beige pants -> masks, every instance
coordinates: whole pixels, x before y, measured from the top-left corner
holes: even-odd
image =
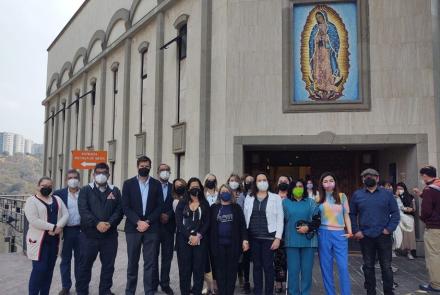
[[[430,279],[430,283],[433,288],[440,289],[440,229],[425,229],[424,238],[425,256],[426,264],[429,274]]]

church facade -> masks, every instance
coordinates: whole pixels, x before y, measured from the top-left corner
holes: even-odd
[[[162,162],[170,164],[174,177],[202,177],[209,172],[216,174],[222,184],[231,172],[242,174],[265,170],[272,180],[286,174],[298,178],[310,177],[316,180],[323,171],[332,170],[339,176],[341,186],[348,194],[361,185],[359,174],[366,166],[379,169],[382,178],[395,182],[404,181],[410,188],[418,185],[418,169],[425,164],[439,165],[439,72],[439,0],[339,0],[333,1],[283,0],[87,0],[48,48],[47,97],[42,101],[46,111],[44,172],[55,180],[56,186],[64,185],[64,173],[70,167],[72,150],[107,150],[113,183],[121,185],[124,179],[136,173],[136,157],[145,154],[153,159],[153,170]],[[82,171],[83,183],[90,177],[90,171]]]

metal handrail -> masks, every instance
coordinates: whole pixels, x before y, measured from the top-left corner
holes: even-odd
[[[25,252],[26,250],[26,243],[25,238],[28,227],[28,223],[23,210],[24,209],[24,205],[28,196],[18,195],[0,195],[0,223],[7,224],[4,237],[6,242],[9,242],[10,246],[10,252],[16,251],[16,247],[17,245],[22,247]]]

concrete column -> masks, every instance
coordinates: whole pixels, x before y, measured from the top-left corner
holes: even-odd
[[[48,149],[50,141],[48,134],[49,132],[49,128],[50,120],[46,122],[49,116],[49,105],[47,102],[45,105],[45,111],[44,122],[45,120],[44,127],[44,147],[43,156],[43,175],[47,175],[48,173]]]
[[[85,150],[86,146],[85,137],[85,133],[87,122],[87,97],[84,97],[80,99],[79,114],[79,119],[80,125],[78,126],[79,130],[78,137],[79,142],[78,146],[80,150]],[[88,91],[88,80],[88,72],[84,72],[83,81],[83,83],[82,92],[79,94],[82,95]],[[81,170],[80,172],[81,176],[81,180],[82,184],[86,184],[88,181],[88,174],[85,170]]]
[[[65,132],[64,136],[65,140],[64,147],[64,152],[63,150],[64,155],[63,160],[64,160],[63,169],[66,173],[68,169],[72,168],[71,167],[70,160],[70,154],[72,149],[70,145],[71,131],[72,127],[71,129],[72,112],[74,112],[74,106],[70,107],[72,108],[66,110],[65,113]],[[73,93],[73,89],[72,85],[69,85],[69,92],[68,97],[66,102],[66,106],[70,105],[72,102]]]
[[[58,135],[60,128],[59,128],[61,116],[61,114],[57,114],[54,120],[54,131],[53,129],[54,134],[53,138],[51,155],[52,157],[52,173],[51,177],[53,181],[53,187],[58,188],[60,184],[59,185],[57,177],[58,175],[58,151],[60,150],[58,147]],[[55,113],[57,113],[60,109],[60,98],[61,97],[57,96],[56,101]]]
[[[98,130],[98,147],[99,151],[104,149],[104,136],[105,116],[106,84],[106,70],[107,60],[105,57],[101,59],[101,79],[99,84],[100,90],[100,96],[98,108],[99,108],[99,112],[100,116],[99,115]]]
[[[199,175],[204,175],[209,172],[210,168],[210,114],[211,82],[211,42],[212,20],[212,4],[211,0],[201,0],[201,50],[200,55],[201,59],[200,68],[200,114],[199,133],[200,131],[199,146]]]
[[[132,39],[128,37],[125,41],[124,50],[124,66],[123,89],[123,93],[122,100],[123,98],[122,117],[122,125],[121,150],[121,181],[123,181],[127,178],[128,170],[128,161],[129,157],[128,153],[129,132],[130,104],[130,82],[131,60],[131,49]]]
[[[157,16],[156,21],[156,50],[155,87],[155,106],[154,135],[154,142],[153,169],[152,171],[156,171],[158,166],[162,161],[162,147],[163,143],[162,139],[163,133],[163,102],[164,58],[164,50],[160,50],[160,48],[164,42],[164,16],[163,12],[159,12]]]

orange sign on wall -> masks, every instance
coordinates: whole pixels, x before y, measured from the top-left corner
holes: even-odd
[[[72,152],[72,168],[75,169],[85,170],[94,169],[97,163],[105,162],[106,164],[107,160],[107,151],[101,151],[79,150],[75,150],[73,151]]]

